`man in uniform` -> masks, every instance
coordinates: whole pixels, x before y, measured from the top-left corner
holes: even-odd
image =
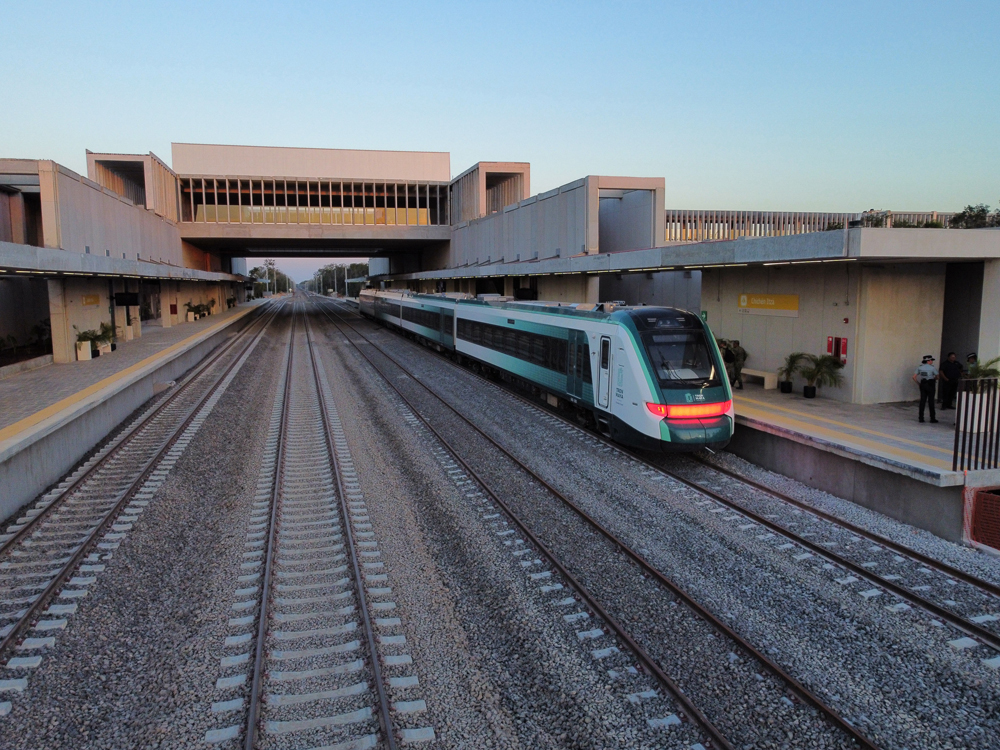
[[[954,409],[957,392],[958,382],[963,373],[962,365],[957,360],[957,356],[955,352],[949,352],[945,361],[940,369],[940,379],[942,383],[940,390],[941,402],[941,410]]]
[[[931,423],[937,423],[934,404],[935,394],[935,383],[938,376],[938,371],[934,364],[935,358],[931,355],[925,355],[922,359],[922,364],[917,368],[912,378],[914,382],[918,383],[920,391],[919,414],[919,422],[925,422],[924,416],[925,406],[929,406]]]
[[[724,365],[726,370],[727,379],[732,387],[735,380],[735,356],[733,352],[732,347],[729,341],[722,339],[719,343]]]
[[[740,344],[739,340],[733,340],[731,345],[734,358],[734,380],[738,389],[743,389],[742,372],[745,363],[748,358],[747,352]]]

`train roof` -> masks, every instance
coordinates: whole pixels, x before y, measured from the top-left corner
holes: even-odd
[[[415,293],[408,290],[384,290],[389,296],[401,298],[407,297],[422,300],[446,302],[456,304],[482,306],[499,309],[547,314],[553,314],[615,322],[628,317],[638,329],[670,327],[698,328],[702,325],[701,317],[692,312],[673,307],[631,306],[615,301],[596,303],[572,303],[553,301],[518,300],[498,295],[484,295],[472,297],[464,293]]]

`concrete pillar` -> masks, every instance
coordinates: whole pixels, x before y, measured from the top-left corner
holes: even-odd
[[[595,274],[586,277],[586,303],[600,303],[599,284],[599,276]]]
[[[48,284],[49,314],[51,326],[53,357],[54,363],[68,363],[76,360],[75,345],[76,337],[71,325],[69,313],[67,306],[65,281],[61,279],[49,279]]]
[[[40,196],[42,219],[42,226],[39,238],[43,247],[54,248],[61,248],[61,221],[58,185],[58,173],[59,167],[54,161],[39,161]]]
[[[11,195],[9,199],[11,230],[11,242],[18,244],[27,244],[27,228],[25,208],[23,194],[18,192]]]
[[[979,333],[978,356],[980,361],[984,362],[1000,355],[1000,260],[987,260],[984,264]]]

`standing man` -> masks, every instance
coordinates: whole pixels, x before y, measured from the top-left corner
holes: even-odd
[[[746,350],[741,346],[739,340],[732,340],[732,349],[734,357],[734,371],[736,387],[743,390],[742,370],[748,357]]]
[[[919,414],[919,423],[925,422],[924,415],[925,405],[929,406],[931,423],[937,423],[934,404],[935,394],[935,383],[938,376],[938,371],[934,364],[935,358],[931,355],[925,355],[922,359],[922,364],[917,368],[911,379],[918,384],[920,391]]]
[[[728,381],[732,387],[735,380],[735,356],[733,352],[731,344],[728,340],[721,340],[720,344],[723,361],[726,371]]]
[[[941,402],[941,410],[954,409],[957,392],[958,382],[962,375],[963,369],[961,364],[957,360],[957,356],[955,352],[949,352],[945,361],[940,369],[940,379],[942,383],[940,390]]]

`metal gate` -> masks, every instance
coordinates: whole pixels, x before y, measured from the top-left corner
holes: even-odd
[[[1000,419],[1000,404],[998,400],[998,378],[993,378],[959,380],[957,387],[956,415],[953,460],[953,471],[996,469],[1000,465],[1000,436],[998,426]]]

